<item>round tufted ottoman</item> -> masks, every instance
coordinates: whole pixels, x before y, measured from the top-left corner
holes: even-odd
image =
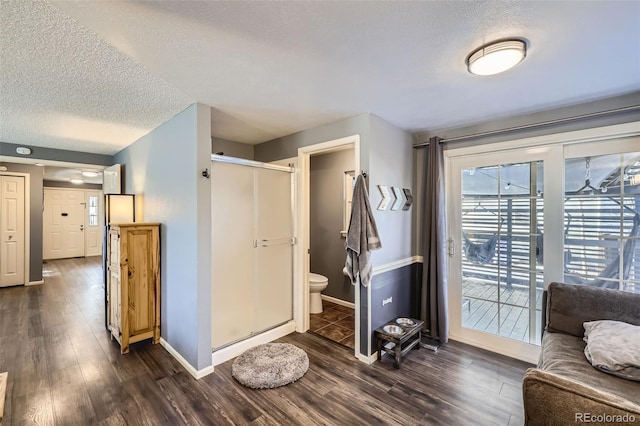
[[[301,378],[308,371],[309,361],[306,352],[296,346],[286,343],[267,343],[248,350],[236,358],[232,366],[232,376],[243,385],[254,389],[275,388],[291,383]]]

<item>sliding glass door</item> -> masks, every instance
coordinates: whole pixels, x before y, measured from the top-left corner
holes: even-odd
[[[461,170],[462,187],[461,202],[461,230],[460,237],[462,254],[460,271],[462,278],[462,327],[499,335],[520,341],[534,343],[539,340],[541,296],[543,288],[542,236],[543,232],[543,161],[533,161],[465,168]]]
[[[564,246],[564,282],[635,292],[640,292],[640,203],[640,152],[632,152],[605,155],[583,156],[565,159]]]
[[[455,287],[452,296],[456,306],[452,310],[452,328],[454,333],[472,336],[479,341],[486,334],[528,344],[540,343],[541,303],[544,281],[544,263],[543,259],[545,171],[544,158],[532,158],[529,152],[512,152],[500,155],[464,157],[453,160],[450,176],[455,176],[450,195],[454,201],[455,210],[449,214],[452,259],[450,276]]]
[[[543,289],[551,282],[556,281],[636,292],[640,292],[640,153],[638,136],[601,142],[554,144],[528,148],[513,148],[483,153],[477,148],[448,152],[447,181],[450,256],[449,273],[451,336],[455,339],[532,361],[537,358],[543,324],[541,314]]]

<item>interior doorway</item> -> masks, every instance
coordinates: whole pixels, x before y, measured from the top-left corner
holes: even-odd
[[[296,302],[294,306],[297,332],[305,332],[310,330],[311,323],[310,316],[310,287],[309,280],[311,269],[311,169],[311,157],[316,155],[323,154],[349,149],[353,149],[354,160],[353,167],[356,176],[360,170],[360,135],[354,135],[310,146],[299,148],[298,153],[299,181],[298,190],[299,207],[298,212],[298,234],[300,238],[300,243],[296,249],[295,274],[296,283],[294,287],[296,291],[295,298]],[[356,285],[354,299],[354,355],[360,359],[360,288]],[[335,309],[338,310],[346,306]]]
[[[345,271],[345,243],[351,215],[351,203],[355,179],[355,151],[352,146],[347,145],[338,150],[311,155],[309,180],[310,214],[309,238],[310,250],[310,326],[309,331],[354,350],[355,346],[355,289]]]
[[[11,175],[0,175],[0,242],[1,246],[0,255],[0,287],[19,285],[28,283],[28,255],[25,249],[28,245],[26,238],[26,214],[28,210],[26,206],[26,194],[25,189],[27,185],[25,176]]]

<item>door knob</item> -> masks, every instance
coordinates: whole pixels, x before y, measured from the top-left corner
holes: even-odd
[[[10,241],[12,239],[12,235],[9,235],[8,238]]]
[[[80,225],[80,230],[82,231],[84,229],[84,225]]]

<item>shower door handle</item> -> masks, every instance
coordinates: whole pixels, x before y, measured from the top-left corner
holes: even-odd
[[[296,245],[296,240],[294,236],[289,238],[267,239],[254,240],[254,248],[261,247],[266,247],[278,245]]]

